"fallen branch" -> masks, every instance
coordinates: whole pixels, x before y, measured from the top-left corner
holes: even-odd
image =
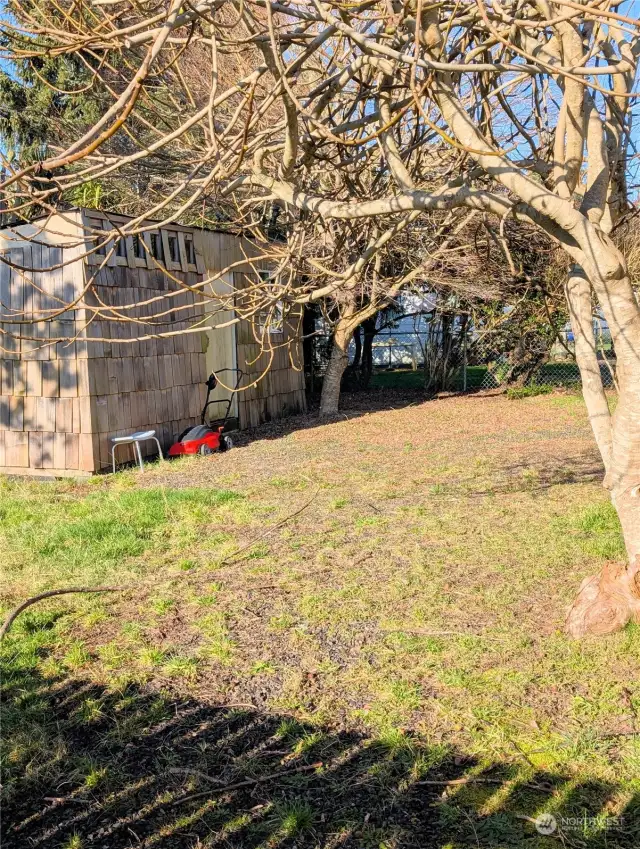
[[[614,739],[620,737],[629,737],[640,736],[640,731],[636,730],[629,731],[609,732],[600,734],[597,736],[601,739]]]
[[[468,631],[439,630],[425,629],[403,629],[399,628],[389,629],[384,628],[380,630],[385,634],[407,634],[411,636],[438,637],[442,636],[463,637],[473,637],[497,641],[504,641],[505,638],[487,635],[480,632]]]
[[[482,784],[503,786],[510,782],[508,778],[504,780],[484,778],[470,776],[457,779],[444,780],[422,780],[415,782],[415,785],[434,786],[463,786],[469,784]],[[525,783],[517,786],[549,793],[555,792],[555,788],[549,785]]]
[[[288,515],[274,525],[268,528],[263,532],[248,543],[239,548],[220,563],[224,564],[228,564],[235,560],[238,555],[250,548],[255,544],[303,512],[316,498],[320,491],[320,486],[314,494],[304,505],[294,512]]]
[[[124,591],[127,587],[102,587],[92,588],[79,587],[75,588],[71,588],[52,590],[45,592],[30,598],[18,605],[8,616],[0,629],[0,642],[9,630],[16,619],[22,612],[32,605],[42,600],[59,595],[74,593],[91,593],[114,592]]]
[[[252,786],[282,777],[302,772],[314,770],[322,766],[324,762],[316,762],[316,763],[283,770],[256,778],[251,778],[221,787],[214,788],[179,798],[171,804],[175,806],[194,799],[221,793],[227,792],[245,787]]]
[[[195,769],[171,767],[168,770],[169,773],[179,775],[186,775],[199,778],[215,784],[222,784],[223,780],[212,777],[205,773]]]

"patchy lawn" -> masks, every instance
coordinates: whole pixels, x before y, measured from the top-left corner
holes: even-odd
[[[227,454],[155,465],[143,477],[133,470],[79,484],[0,483],[0,544],[6,609],[36,592],[60,586],[117,584],[131,589],[119,594],[63,597],[42,603],[21,616],[3,645],[5,846],[88,847],[432,847],[523,846],[637,847],[640,843],[640,628],[632,626],[611,638],[572,643],[562,633],[563,614],[582,578],[624,554],[617,520],[600,485],[601,471],[580,398],[563,394],[512,401],[489,395],[412,403],[390,393],[386,410],[366,410],[363,396],[353,396],[340,421],[319,427],[310,416],[271,425],[240,438],[241,445]],[[560,828],[547,837],[532,822],[543,812],[555,813]]]
[[[371,389],[394,389],[419,390],[424,387],[425,375],[424,370],[421,368],[414,371],[406,368],[399,369],[377,369],[371,377]],[[467,366],[467,389],[480,388],[488,371],[487,366]],[[456,374],[454,382],[456,390],[462,391],[464,380],[462,369]]]

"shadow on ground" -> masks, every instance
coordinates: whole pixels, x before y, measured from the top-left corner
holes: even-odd
[[[339,411],[334,417],[319,419],[319,395],[307,397],[308,412],[262,423],[257,427],[234,433],[233,438],[235,445],[239,446],[266,439],[277,439],[297,431],[316,428],[335,422],[340,422],[359,418],[373,413],[403,409],[430,401],[442,402],[452,399],[458,400],[480,396],[490,398],[504,394],[498,390],[470,390],[465,393],[442,393],[436,396],[421,389],[397,389],[386,387],[341,393]]]
[[[605,471],[602,462],[592,455],[578,454],[571,456],[549,457],[546,462],[526,461],[501,466],[501,472],[504,479],[502,483],[491,485],[492,492],[527,491],[543,491],[559,485],[581,485],[591,483],[602,483]]]
[[[144,847],[370,847],[378,849],[401,847],[555,847],[562,844],[589,848],[630,849],[640,844],[640,799],[628,799],[620,821],[588,821],[608,814],[617,788],[603,783],[580,783],[531,769],[524,779],[521,764],[496,764],[483,768],[464,755],[390,731],[374,741],[356,732],[339,732],[304,725],[285,715],[261,713],[249,706],[213,706],[130,685],[114,692],[80,679],[44,680],[30,672],[6,680],[4,742],[10,775],[5,785],[3,849],[45,846],[49,849]],[[565,823],[551,836],[540,835],[532,822],[543,811],[580,819],[578,824]]]

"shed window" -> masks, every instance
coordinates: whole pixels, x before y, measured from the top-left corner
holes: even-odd
[[[151,233],[151,251],[152,255],[158,262],[163,263],[164,261],[164,254],[163,250],[162,239],[160,233]]]
[[[104,237],[97,234],[94,238],[96,246],[94,253],[101,256],[106,256],[106,249],[107,245],[104,241]],[[105,222],[100,219],[91,219],[89,222],[90,226],[95,230],[105,230]]]
[[[146,259],[146,252],[144,247],[144,243],[142,238],[139,234],[133,235],[133,249],[134,257],[138,259]]]
[[[110,239],[105,243],[108,234],[114,230],[113,225],[108,219],[96,216],[88,218],[87,223],[90,230],[92,255],[88,259],[89,264],[103,265],[105,255],[108,265],[128,265],[126,237]]]
[[[282,300],[277,300],[276,302],[258,313],[257,320],[260,333],[265,331],[270,334],[280,334],[284,332],[284,305]],[[267,295],[270,289],[274,296],[277,295],[279,287],[276,279],[270,271],[259,271],[260,278],[266,285],[264,291]]]
[[[168,242],[170,258],[171,262],[178,264],[180,263],[179,247],[178,242],[178,238],[176,234],[168,234]]]
[[[187,263],[189,265],[196,265],[196,258],[194,244],[192,235],[185,234],[185,247]]]

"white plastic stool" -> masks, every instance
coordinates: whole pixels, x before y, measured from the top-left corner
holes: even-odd
[[[128,435],[117,437],[112,437],[110,440],[113,446],[111,451],[113,470],[114,474],[116,470],[115,450],[120,445],[134,445],[134,451],[141,471],[145,471],[140,447],[140,443],[151,439],[155,441],[158,448],[160,458],[164,459],[159,441],[157,439],[155,430],[148,430],[133,433]]]

